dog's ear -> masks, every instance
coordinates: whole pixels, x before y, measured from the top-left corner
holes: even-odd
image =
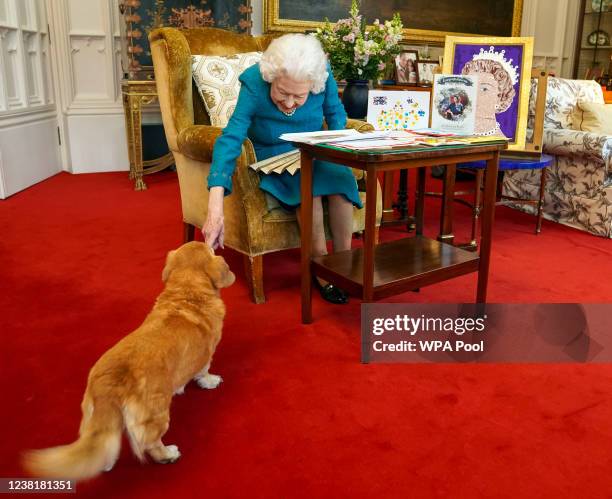
[[[174,262],[176,251],[177,250],[172,250],[174,251],[169,251],[166,258],[166,262],[164,268],[162,272],[162,281],[165,283],[174,267]]]
[[[235,276],[225,261],[222,256],[213,256],[205,269],[212,281],[214,286],[219,289],[231,286],[235,280]]]

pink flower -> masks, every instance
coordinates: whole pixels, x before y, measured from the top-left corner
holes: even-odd
[[[380,62],[377,67],[379,71],[381,71],[385,69],[386,65],[384,62]]]

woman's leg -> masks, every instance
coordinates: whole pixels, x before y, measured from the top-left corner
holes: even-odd
[[[322,201],[320,196],[318,196],[313,198],[313,211],[312,234],[312,250],[313,256],[327,255],[327,248],[324,229]],[[301,226],[301,205],[296,211],[298,222]]]
[[[312,250],[313,256],[327,255],[327,248],[324,229],[324,222],[321,196],[313,197],[313,217]],[[343,304],[348,302],[348,295],[341,289],[331,285],[326,281],[318,277],[314,277],[318,283],[317,286],[323,298],[326,300],[336,304]],[[296,211],[298,222],[301,226],[301,206]],[[348,248],[350,248],[350,227],[349,230],[349,237]],[[335,241],[334,242],[334,248],[338,248]],[[352,210],[351,212],[351,222],[352,220]],[[350,202],[349,205],[352,209]]]
[[[342,194],[328,195],[329,218],[334,250],[334,253],[351,249],[353,217],[353,204],[345,198]]]

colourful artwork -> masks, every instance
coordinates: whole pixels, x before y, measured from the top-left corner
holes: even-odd
[[[444,73],[470,75],[478,75],[482,84],[480,92],[486,95],[485,83],[489,88],[488,92],[493,92],[496,97],[495,108],[495,123],[490,126],[490,130],[479,130],[482,135],[501,133],[509,139],[509,149],[518,150],[524,149],[525,145],[533,49],[533,38],[487,38],[447,37],[444,58]],[[482,116],[483,125],[486,117]]]
[[[252,22],[250,18],[252,10],[249,0],[119,0],[119,7],[125,21],[125,25],[122,29],[125,45],[124,56],[122,62],[124,72],[130,76],[140,71],[152,68],[152,63],[148,37],[149,32],[153,29],[164,26],[171,26],[181,28],[215,27],[238,32],[250,33]]]
[[[367,121],[377,130],[415,130],[429,127],[429,119],[430,97],[429,92],[397,91],[370,91],[369,94]]]

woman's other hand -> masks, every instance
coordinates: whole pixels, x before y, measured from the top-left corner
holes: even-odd
[[[210,189],[209,193],[208,214],[202,231],[205,241],[211,248],[215,249],[219,247],[224,248],[224,213],[223,208],[224,188],[220,186],[215,186]]]

